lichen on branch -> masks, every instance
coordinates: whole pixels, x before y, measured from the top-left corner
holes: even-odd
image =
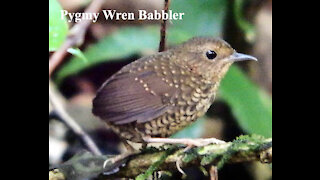
[[[172,172],[177,171],[181,168],[194,166],[199,167],[215,166],[219,169],[221,169],[225,163],[236,163],[254,161],[259,161],[263,163],[272,163],[272,138],[267,139],[257,135],[247,136],[241,136],[234,140],[234,141],[221,144],[211,144],[200,147],[194,147],[187,150],[183,147],[177,146],[167,145],[157,148],[152,147],[145,149],[138,153],[128,156],[114,164],[111,164],[103,168],[102,164],[105,160],[116,157],[114,156],[98,156],[87,153],[83,153],[74,158],[57,168],[67,177],[78,175],[89,177],[95,176],[99,173],[99,179],[111,179],[117,177],[125,177],[143,179],[149,176],[155,171],[168,171]],[[91,166],[87,168],[84,168],[85,165]],[[68,168],[68,172],[64,170]],[[90,173],[90,169],[92,169],[92,173]],[[79,172],[84,170],[87,172]]]

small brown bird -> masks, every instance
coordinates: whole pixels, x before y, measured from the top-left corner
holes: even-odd
[[[104,121],[118,134],[125,140],[142,143],[155,142],[153,139],[166,138],[192,123],[205,114],[208,109],[213,102],[220,82],[233,62],[248,60],[257,60],[256,58],[245,54],[238,53],[226,42],[220,39],[209,38],[205,37],[193,38],[177,47],[146,57],[139,59],[124,67],[106,81],[98,91],[97,95],[93,101],[93,113]],[[168,138],[160,142],[172,142]]]

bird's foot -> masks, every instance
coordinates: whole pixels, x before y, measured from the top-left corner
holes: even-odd
[[[140,153],[140,151],[128,151],[119,155],[117,155],[104,161],[103,166],[104,170],[108,165],[112,164],[110,165],[118,164],[122,164],[126,162],[128,160],[126,160],[129,156]]]
[[[199,138],[195,139],[183,138],[161,138],[143,137],[144,141],[148,143],[157,143],[174,144],[182,144],[187,146],[188,147],[198,146],[196,147],[204,146],[210,144],[223,144],[227,142],[214,138]]]
[[[109,164],[115,164],[123,162],[130,156],[135,154],[140,153],[140,151],[135,149],[125,140],[122,140],[124,147],[125,145],[126,150],[127,151],[119,155],[117,155],[112,158],[106,160],[103,165],[103,168],[107,168],[105,167]]]

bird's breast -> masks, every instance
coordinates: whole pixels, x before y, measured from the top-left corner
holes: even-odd
[[[168,137],[187,126],[198,119],[200,117],[204,115],[212,103],[215,96],[215,84],[210,84],[204,83],[199,79],[195,77],[190,77],[185,76],[179,84],[179,92],[171,100],[173,107],[168,112],[157,118],[145,124],[143,130],[147,135],[159,137]]]

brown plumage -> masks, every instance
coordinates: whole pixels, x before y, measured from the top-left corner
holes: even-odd
[[[213,102],[219,85],[220,81],[227,71],[229,67],[233,62],[243,60],[256,60],[254,57],[238,53],[225,41],[218,39],[200,37],[202,38],[194,38],[186,42],[181,45],[163,52],[139,59],[123,68],[107,80],[98,91],[97,95],[93,101],[93,113],[104,121],[117,133],[123,138],[135,142],[144,142],[142,137],[167,137],[175,133],[179,130],[187,126],[205,113]]]

